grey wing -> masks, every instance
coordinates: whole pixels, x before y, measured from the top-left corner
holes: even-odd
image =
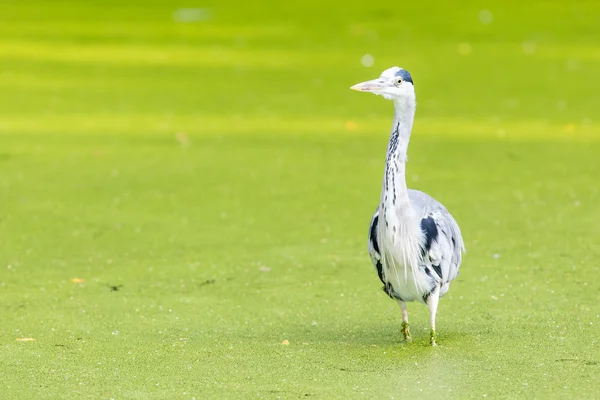
[[[376,270],[381,281],[385,284],[383,273],[383,269],[382,265],[381,260],[380,248],[377,236],[377,230],[379,219],[379,207],[375,212],[370,223],[369,232],[369,237],[368,250],[373,264]]]
[[[455,220],[445,207],[431,197],[421,192],[411,190],[410,196],[415,208],[419,209],[422,217],[421,226],[425,236],[423,248],[423,260],[425,267],[433,270],[433,277],[442,284],[442,291],[445,292],[444,287],[458,275],[459,270],[462,259],[462,254],[465,250],[463,241],[459,226]]]

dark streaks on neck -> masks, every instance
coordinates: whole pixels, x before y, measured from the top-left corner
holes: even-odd
[[[389,187],[390,183],[389,181],[390,177],[393,179],[393,172],[391,162],[393,155],[396,150],[398,145],[399,133],[399,124],[397,124],[396,129],[392,133],[388,144],[388,148],[386,160],[385,171],[385,181],[386,187]]]
[[[398,147],[400,134],[399,131],[400,123],[398,122],[390,138],[388,148],[388,158],[394,153],[395,153]]]

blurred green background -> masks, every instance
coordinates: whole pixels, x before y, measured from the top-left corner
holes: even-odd
[[[335,2],[292,2],[27,1],[0,1],[0,398],[457,398],[597,398],[600,369],[599,193],[600,5],[597,1]],[[378,199],[392,111],[389,101],[348,90],[351,85],[374,77],[395,64],[413,74],[419,106],[409,153],[408,186],[428,192],[447,206],[461,225],[468,250],[459,277],[441,303],[438,315],[439,348],[428,347],[427,308],[409,304],[415,343],[401,343],[399,310],[383,293],[366,251],[368,225]]]

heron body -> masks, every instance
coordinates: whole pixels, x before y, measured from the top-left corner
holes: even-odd
[[[423,192],[407,188],[405,176],[406,156],[416,108],[414,85],[411,75],[404,69],[394,67],[384,71],[378,79],[357,84],[352,89],[378,94],[394,102],[394,118],[386,158],[380,201],[371,221],[369,232],[369,254],[386,293],[398,302],[402,312],[402,331],[406,340],[411,340],[406,302],[418,301],[427,305],[430,311],[431,343],[436,346],[435,319],[439,298],[447,292],[451,282],[458,274],[464,248],[464,244],[458,224],[442,204]]]

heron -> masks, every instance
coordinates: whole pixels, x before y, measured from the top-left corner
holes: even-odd
[[[368,250],[375,269],[383,285],[384,292],[399,305],[402,316],[401,332],[407,342],[412,340],[410,332],[406,303],[416,301],[429,306],[430,344],[436,347],[437,339],[435,322],[439,299],[448,291],[451,281],[457,277],[465,248],[460,229],[454,218],[442,204],[424,192],[407,188],[405,177],[408,147],[416,109],[416,99],[413,79],[407,70],[395,66],[384,71],[379,78],[354,85],[350,89],[376,94],[393,101],[394,113],[391,135],[388,143],[380,201],[370,223],[369,231]]]

